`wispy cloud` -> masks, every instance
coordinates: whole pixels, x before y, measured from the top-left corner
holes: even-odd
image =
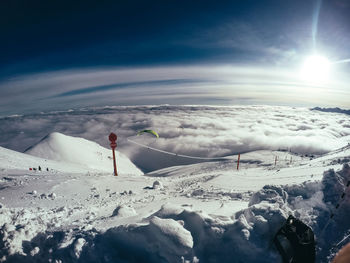
[[[246,103],[247,99],[254,104],[268,104],[318,106],[336,106],[345,107],[349,104],[345,97],[349,96],[349,91],[341,80],[322,86],[312,86],[302,82],[298,77],[297,69],[263,68],[242,66],[205,65],[201,66],[179,66],[135,68],[100,68],[80,70],[66,70],[21,76],[0,82],[0,115],[43,111],[60,110],[90,106],[117,105],[173,104],[215,104],[219,103],[234,104]]]
[[[71,96],[75,95],[91,93],[102,92],[110,90],[127,88],[148,87],[167,86],[176,85],[189,84],[208,83],[208,81],[202,80],[196,79],[198,80],[192,79],[169,79],[165,80],[158,80],[139,82],[133,82],[119,83],[108,85],[97,86],[93,87],[78,89],[71,91],[66,92],[53,96],[54,97],[60,97]]]

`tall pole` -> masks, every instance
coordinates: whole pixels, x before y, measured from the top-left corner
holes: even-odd
[[[238,154],[237,168],[237,170],[239,170],[240,156],[240,154]]]
[[[112,132],[109,136],[109,139],[111,143],[110,142],[111,149],[112,147],[113,159],[114,175],[117,176],[118,176],[117,171],[116,160],[115,153],[115,149],[117,146],[116,139],[117,141],[117,135],[113,133]]]
[[[112,148],[113,155],[113,159],[114,173],[115,176],[118,176],[117,171],[116,163],[115,152],[115,148]]]

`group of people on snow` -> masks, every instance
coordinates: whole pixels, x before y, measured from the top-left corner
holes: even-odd
[[[30,167],[29,170],[32,171],[33,170],[34,171],[38,171],[36,170],[41,171],[42,171],[42,170],[41,166],[37,166],[39,167],[37,168],[33,167],[35,168]],[[49,168],[46,168],[46,171],[49,171]]]

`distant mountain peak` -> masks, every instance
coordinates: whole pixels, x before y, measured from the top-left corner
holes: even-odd
[[[315,110],[325,112],[341,113],[345,114],[350,115],[350,110],[348,110],[342,109],[338,107],[331,108],[327,108],[315,107],[316,108],[312,108],[311,110]]]

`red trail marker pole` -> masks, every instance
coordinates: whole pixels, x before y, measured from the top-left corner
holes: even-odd
[[[115,176],[118,176],[117,171],[116,162],[115,153],[115,149],[117,146],[116,142],[117,138],[117,135],[113,133],[110,133],[109,137],[110,143],[111,141],[110,145],[112,149],[113,157],[114,173]]]
[[[238,154],[237,168],[237,170],[239,170],[240,156],[240,154]]]

